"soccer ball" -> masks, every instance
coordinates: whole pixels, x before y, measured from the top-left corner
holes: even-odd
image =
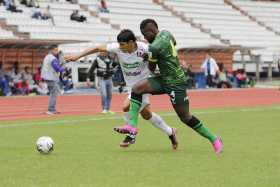
[[[38,139],[36,142],[36,147],[39,152],[45,154],[47,154],[53,151],[54,147],[54,142],[52,138],[47,136],[43,136],[39,138]]]

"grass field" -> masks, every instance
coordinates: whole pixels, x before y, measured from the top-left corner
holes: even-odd
[[[270,107],[225,109],[197,110],[193,111],[211,130],[222,136],[225,147],[222,155],[215,155],[209,143],[178,121],[174,113],[160,113],[167,122],[178,129],[179,147],[177,151],[172,151],[168,138],[148,123],[142,120],[140,122],[141,131],[137,139],[136,144],[127,149],[123,149],[118,146],[123,137],[111,131],[114,126],[122,123],[121,115],[105,115],[70,117],[59,119],[51,119],[42,121],[0,122],[0,187],[7,187],[113,187],[172,187],[176,186],[183,187],[269,187],[280,186],[280,151],[279,146],[280,138],[279,131],[280,119],[279,115],[280,106],[272,106]],[[37,138],[44,135],[51,136],[55,142],[55,151],[48,155],[41,155],[35,149],[35,142]]]

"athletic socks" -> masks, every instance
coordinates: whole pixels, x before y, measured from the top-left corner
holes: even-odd
[[[130,104],[129,117],[128,124],[134,127],[135,128],[137,127],[138,121],[139,110],[140,110],[142,102],[142,94],[136,94],[133,92],[132,91],[131,96]]]
[[[214,143],[215,139],[216,141],[217,136],[215,135],[206,127],[194,116],[192,116],[192,117],[187,123],[188,127],[189,126],[199,134],[204,137],[208,139],[211,143]]]
[[[152,125],[160,130],[169,136],[172,135],[172,128],[166,124],[166,122],[157,114],[156,113],[152,113],[152,117],[148,120]],[[129,118],[129,113],[127,112],[125,112],[123,117],[126,123],[127,122],[128,124]]]
[[[163,132],[167,134],[168,136],[172,135],[172,128],[166,124],[164,120],[157,114],[156,113],[152,113],[152,117],[149,120],[153,126],[159,129]]]

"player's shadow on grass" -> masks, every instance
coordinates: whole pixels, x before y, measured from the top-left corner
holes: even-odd
[[[122,149],[115,151],[118,152],[122,154],[151,154],[149,155],[154,154],[177,154],[175,153],[180,154],[184,154],[186,153],[187,155],[187,151],[185,150],[176,150],[165,148],[149,149],[150,148],[144,149],[145,148],[141,149],[137,148],[138,149],[129,148],[126,148]]]

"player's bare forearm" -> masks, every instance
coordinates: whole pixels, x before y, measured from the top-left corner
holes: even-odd
[[[69,55],[65,56],[65,60],[68,61],[75,61],[83,57],[99,52],[106,52],[107,50],[106,51],[106,46],[99,46],[97,47],[89,48],[77,55]]]

